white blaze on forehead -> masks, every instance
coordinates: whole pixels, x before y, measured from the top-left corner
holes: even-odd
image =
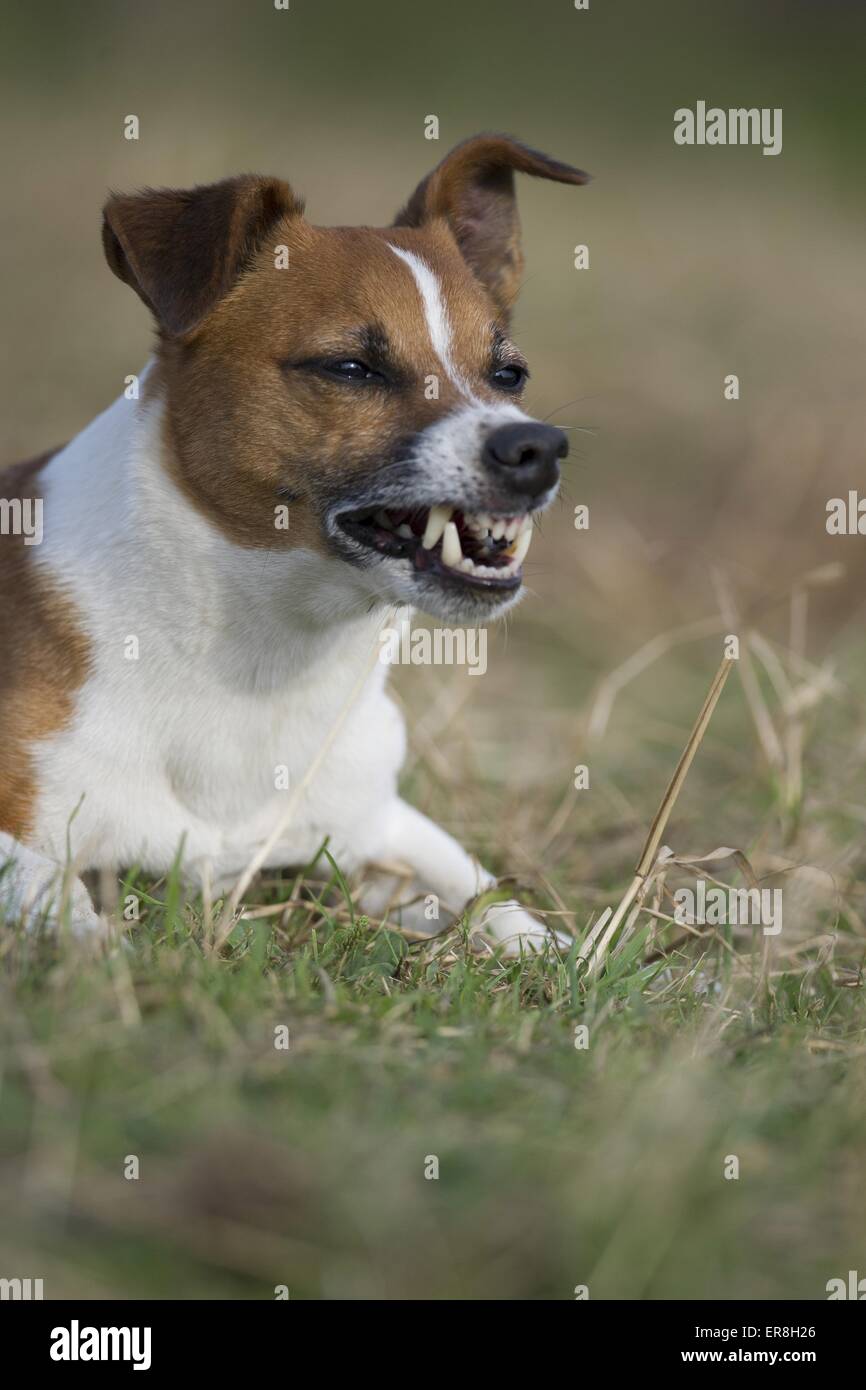
[[[433,349],[453,384],[469,399],[476,400],[470,387],[454,364],[452,353],[452,332],[439,281],[432,269],[423,259],[413,253],[388,243],[390,248],[410,269],[422,300],[428,331]]]

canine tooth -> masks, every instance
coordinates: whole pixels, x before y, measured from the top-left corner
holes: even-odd
[[[454,523],[448,520],[444,527],[442,545],[442,562],[447,566],[454,568],[458,566],[463,557],[458,530]]]
[[[431,507],[422,541],[422,547],[428,550],[433,548],[445,531],[453,511],[453,507],[440,505]],[[456,527],[452,527],[456,535]]]
[[[511,563],[516,570],[523,561],[529,549],[531,542],[533,533],[531,528],[525,528],[520,534],[515,544],[511,559]]]

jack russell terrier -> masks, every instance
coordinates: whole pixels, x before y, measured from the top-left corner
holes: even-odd
[[[522,268],[513,171],[578,186],[589,176],[505,137],[483,135],[460,144],[423,180],[389,228],[318,228],[305,220],[301,199],[280,179],[249,174],[187,191],[164,189],[111,197],[104,210],[103,243],[110,269],[139,295],[155,319],[158,346],[141,380],[63,449],[1,472],[0,609],[0,915],[29,924],[66,918],[77,931],[103,925],[75,871],[130,867],[163,876],[179,855],[188,883],[229,884],[258,853],[264,868],[309,862],[326,836],[337,863],[349,872],[371,863],[406,865],[416,895],[434,894],[452,915],[496,883],[452,837],[396,795],[405,739],[401,715],[386,693],[386,665],[369,658],[389,609],[409,605],[450,623],[485,624],[517,602],[534,519],[555,497],[567,436],[520,409],[527,365],[506,331]],[[488,907],[481,930],[512,952],[550,939],[542,924],[512,901]],[[286,832],[271,842],[285,805],[277,768],[303,790]],[[313,776],[305,778],[333,725],[340,729]],[[41,518],[39,536],[7,523],[35,513]]]

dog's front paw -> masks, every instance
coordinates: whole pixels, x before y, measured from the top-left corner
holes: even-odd
[[[56,930],[67,923],[72,935],[79,937],[106,932],[105,923],[94,909],[87,889],[79,877],[70,878],[64,887],[62,869],[53,861],[19,844],[10,842],[11,850],[8,859],[4,851],[6,847],[0,840],[0,922],[10,926],[16,925],[29,932],[41,929]]]
[[[68,928],[72,936],[80,938],[106,933],[106,924],[93,907],[85,886],[79,881],[75,881],[70,887],[64,902],[59,891],[32,892],[32,885],[21,894],[17,901],[7,905],[7,920],[17,921],[26,932],[41,930],[54,932]]]
[[[492,904],[485,910],[478,923],[479,930],[496,945],[500,947],[503,955],[510,957],[517,957],[523,952],[540,952],[551,944],[566,952],[572,947],[572,938],[560,932],[550,930],[524,909],[516,900]]]
[[[94,909],[88,890],[80,880],[76,879],[72,884],[69,892],[67,912],[69,929],[73,936],[80,937],[96,935],[106,935],[108,929],[104,918]]]

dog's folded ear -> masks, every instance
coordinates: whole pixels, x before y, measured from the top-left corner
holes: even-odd
[[[504,135],[489,134],[472,137],[454,148],[417,188],[395,220],[394,226],[418,227],[437,218],[447,221],[467,263],[489,292],[505,319],[518,290],[523,261],[514,188],[514,171],[577,186],[589,182],[590,175],[529,148]]]
[[[284,217],[302,214],[303,205],[284,181],[257,175],[245,175],[188,190],[158,189],[111,197],[103,209],[103,245],[109,265],[118,277],[133,287],[154,315],[162,332],[176,338],[194,329],[234,285],[272,228]]]

